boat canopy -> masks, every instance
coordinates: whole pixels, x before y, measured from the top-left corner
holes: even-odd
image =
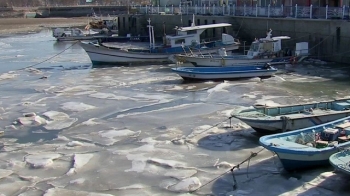
[[[186,31],[197,30],[209,29],[211,28],[228,27],[233,25],[226,23],[225,23],[220,23],[216,24],[202,25],[196,26],[184,27],[180,27],[175,30],[179,31],[184,32]]]

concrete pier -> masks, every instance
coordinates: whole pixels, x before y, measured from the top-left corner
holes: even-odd
[[[273,36],[279,36],[286,35],[292,38],[282,42],[282,48],[288,47],[293,50],[296,42],[308,42],[311,56],[323,60],[344,63],[350,63],[350,33],[350,22],[343,20],[304,19],[286,18],[241,17],[235,16],[213,16],[195,15],[195,21],[196,25],[219,23],[223,22],[233,24],[232,29],[227,32],[243,41],[248,45],[256,38],[261,38],[266,36],[266,30],[273,29]],[[147,35],[147,19],[150,18],[154,27],[155,35],[161,37],[164,33],[164,28],[166,34],[174,34],[174,26],[189,26],[192,21],[192,15],[119,15],[119,34],[126,35],[127,33]],[[220,28],[213,31],[209,29],[205,36],[210,37],[220,36]]]

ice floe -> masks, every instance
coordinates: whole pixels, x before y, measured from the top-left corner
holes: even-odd
[[[186,163],[178,161],[172,160],[168,160],[156,158],[151,158],[147,160],[147,164],[148,163],[164,167],[179,168],[184,168],[186,167]]]
[[[54,121],[47,121],[47,125],[46,125],[43,127],[47,130],[59,130],[67,128],[73,125],[78,119],[76,118],[67,118],[69,119]]]
[[[10,170],[0,169],[0,179],[4,178],[12,174],[14,172]]]
[[[51,120],[65,120],[69,118],[69,115],[65,113],[56,111],[48,111],[42,114],[45,117],[49,118]]]
[[[200,187],[201,185],[201,184],[200,180],[196,177],[190,177],[192,178],[188,178],[184,179],[177,183],[168,187],[168,190],[175,192],[186,192],[193,191]]]
[[[4,73],[0,75],[0,81],[3,80],[12,79],[19,75],[20,74],[8,73]]]
[[[147,186],[140,184],[132,184],[134,185],[127,186],[116,188],[116,190],[120,190],[135,189],[142,189],[147,188]]]
[[[31,168],[44,168],[52,164],[54,160],[61,157],[61,155],[59,154],[53,154],[55,153],[49,154],[50,153],[46,154],[42,153],[43,154],[35,154],[29,155],[25,157],[25,162],[29,164]]]
[[[132,136],[139,132],[132,131],[128,129],[123,129],[121,130],[113,130],[99,131],[98,133],[100,137],[105,138],[105,143],[102,144],[104,145],[112,145],[117,142],[121,140],[125,137]]]
[[[71,175],[75,173],[79,172],[79,170],[89,162],[92,157],[93,159],[94,154],[74,154],[73,161],[74,159],[74,162],[73,167],[65,174],[67,175]]]
[[[84,183],[85,182],[85,178],[77,178],[79,179],[72,180],[68,183],[72,184],[76,184],[79,185]]]
[[[114,196],[110,194],[97,193],[93,192],[89,192],[81,191],[71,190],[59,188],[50,188],[52,189],[48,189],[43,196],[60,196],[64,195],[69,196],[69,195],[80,196]]]
[[[81,125],[85,125],[89,126],[101,124],[99,122],[93,121],[98,119],[94,118],[91,118],[93,119],[90,119],[81,123]]]
[[[167,170],[164,174],[164,176],[176,178],[176,179],[180,180],[188,178],[196,174],[197,172],[197,170],[192,169],[188,169],[182,170],[175,169],[171,170]]]
[[[18,123],[25,126],[29,126],[33,125],[37,126],[39,125],[46,124],[46,120],[43,118],[39,116],[31,116],[29,117],[19,117],[17,120]]]
[[[79,112],[87,110],[93,109],[96,107],[94,106],[78,102],[65,102],[67,103],[63,103],[61,108],[64,110],[69,111],[75,112]]]
[[[121,100],[125,100],[130,99],[130,97],[120,96],[118,96],[112,93],[105,93],[97,92],[99,93],[94,93],[89,95],[90,97],[102,99],[108,99]]]
[[[231,84],[225,81],[225,82],[219,84],[215,86],[215,87],[208,90],[206,91],[210,94],[214,92],[220,92],[218,91],[223,92],[230,92],[224,88],[226,88],[230,86],[231,86]]]

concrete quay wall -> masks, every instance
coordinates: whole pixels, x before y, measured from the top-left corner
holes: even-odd
[[[272,36],[290,36],[292,39],[282,41],[282,47],[285,48],[287,47],[294,50],[296,42],[308,42],[311,56],[317,58],[324,60],[345,63],[350,63],[350,31],[350,22],[339,20],[326,20],[304,19],[282,18],[262,18],[248,17],[226,16],[204,16],[200,15],[195,17],[196,25],[219,23],[223,22],[233,24],[233,27],[226,32],[238,38],[242,41],[246,41],[246,45],[250,45],[254,38],[260,38],[265,37],[267,29],[273,29]],[[119,33],[124,36],[128,33],[146,35],[148,34],[147,19],[151,18],[151,23],[154,27],[155,36],[159,37],[164,34],[164,26],[166,34],[174,34],[174,26],[189,26],[192,21],[192,15],[119,15]],[[220,35],[223,30],[217,29],[214,31],[209,29],[202,39]]]

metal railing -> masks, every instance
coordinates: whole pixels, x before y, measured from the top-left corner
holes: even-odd
[[[193,15],[191,14],[200,15],[218,15],[237,16],[260,17],[267,17],[290,18],[298,18],[321,19],[349,19],[350,13],[349,6],[337,7],[330,7],[327,5],[326,7],[306,6],[298,6],[297,4],[294,6],[270,6],[270,5],[263,7],[257,6],[238,6],[234,5],[227,5],[219,6],[215,5],[207,6],[209,5],[197,6],[163,6],[165,7],[149,5],[135,7],[138,13],[143,14],[172,14]]]

